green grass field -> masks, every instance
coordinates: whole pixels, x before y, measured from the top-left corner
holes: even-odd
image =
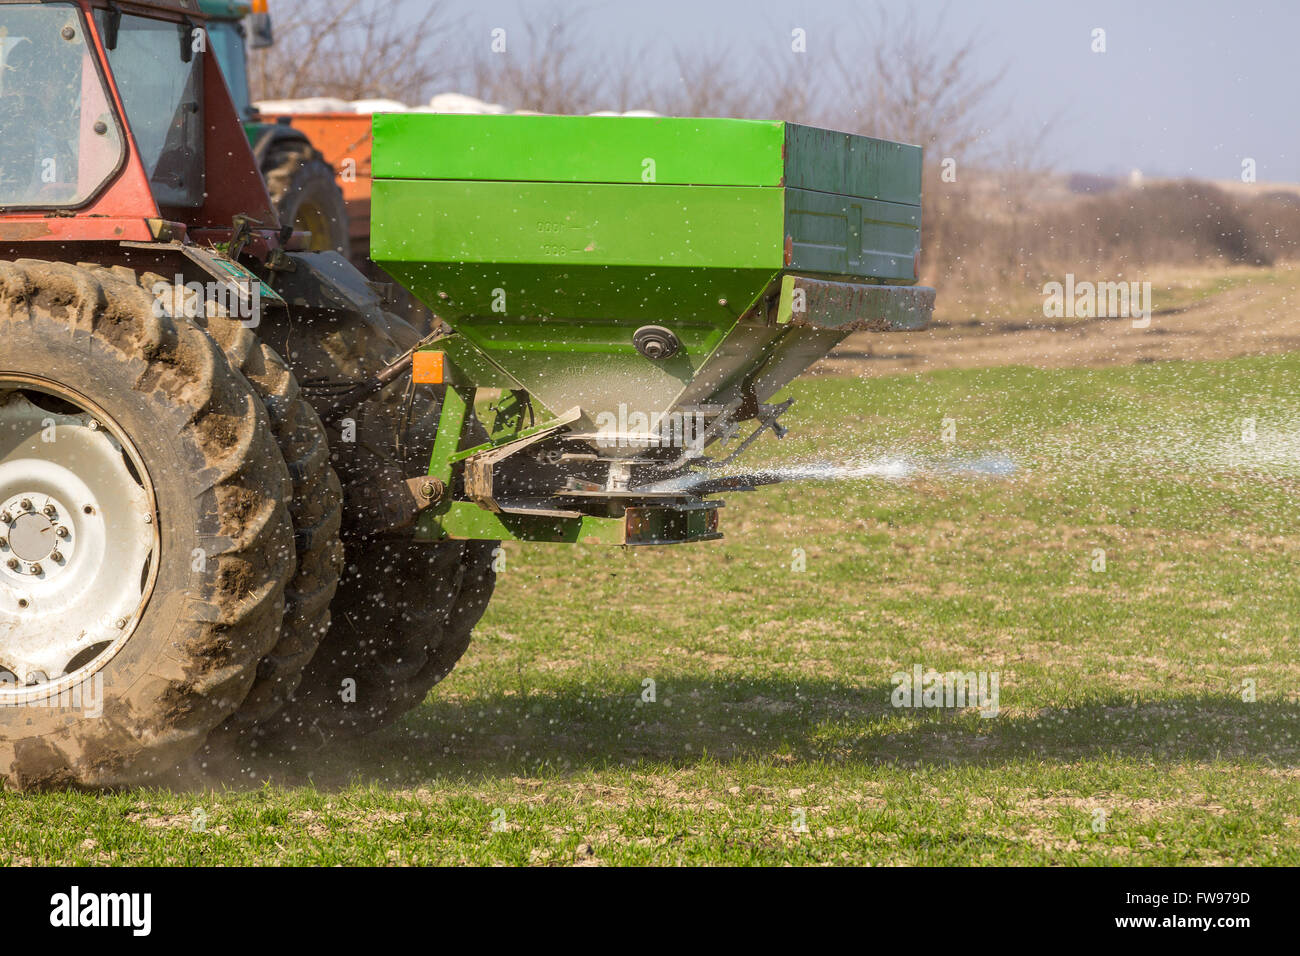
[[[316,755],[259,761],[239,774],[112,794],[0,795],[0,862],[11,863],[356,864],[492,863],[1217,864],[1300,863],[1300,535],[1300,355],[1264,359],[1058,371],[1006,368],[868,380],[821,378],[796,382],[787,441],[762,440],[756,462],[909,460],[918,469],[910,478],[790,483],[731,498],[723,515],[727,541],[676,549],[628,550],[509,544],[496,596],[463,663],[417,712],[383,735]],[[891,675],[914,667],[997,673],[999,715],[983,718],[977,708],[894,708]],[[952,467],[987,454],[1007,455],[1018,467],[1011,477],[968,477]],[[791,570],[801,548],[807,569]]]

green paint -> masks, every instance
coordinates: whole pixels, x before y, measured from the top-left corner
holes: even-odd
[[[444,352],[447,358],[444,368],[448,384],[459,385],[473,385],[486,388],[521,389],[520,383],[510,377],[478,348],[462,336],[453,334],[432,344],[429,349]]]
[[[217,20],[241,20],[251,12],[251,3],[246,0],[198,0],[198,8],[206,18]]]
[[[586,516],[568,519],[492,513],[471,502],[453,502],[441,509],[423,512],[416,524],[414,536],[417,541],[435,542],[449,539],[512,540],[563,543],[577,543],[581,542],[620,545],[624,543],[625,525],[623,519]]]
[[[429,474],[450,487],[452,476],[451,456],[459,449],[468,412],[473,402],[474,388],[459,387],[445,387],[438,426],[431,455]]]
[[[416,523],[414,537],[416,541],[435,542],[451,539],[508,540],[559,543],[588,543],[610,545],[642,546],[680,544],[719,539],[722,535],[707,528],[708,509],[665,507],[644,509],[644,522],[636,533],[630,532],[627,518],[584,515],[570,518],[563,518],[490,512],[471,502],[457,501],[422,513]]]
[[[373,241],[375,258],[410,262],[480,262],[533,265],[550,271],[561,265],[582,267],[633,266],[646,270],[685,268],[730,269],[778,269],[782,262],[783,190],[729,186],[647,186],[620,184],[493,182],[397,179],[374,182],[372,221],[384,226]]]
[[[917,204],[921,192],[922,172],[922,148],[862,136],[786,123],[786,171],[784,184],[789,187],[912,205]]]
[[[473,447],[460,450],[449,455],[446,460],[453,464],[460,462],[482,451],[494,448],[522,439],[527,438],[539,433],[556,427],[557,422],[554,418],[542,422],[532,427],[523,428],[515,432],[505,431],[498,433],[494,433],[489,441]]]
[[[785,192],[785,217],[787,234],[792,237],[792,259],[788,267],[798,272],[828,275],[869,276],[877,279],[915,281],[914,257],[919,247],[920,206],[880,201],[804,189],[786,188]]]
[[[451,358],[448,397],[429,472],[447,481],[466,456],[539,429],[507,407],[493,426],[492,444],[460,450],[461,429],[474,385],[527,394],[539,422],[552,421],[578,407],[591,418],[625,405],[646,414],[667,413],[682,405],[721,403],[750,388],[761,401],[835,345],[854,306],[853,287],[913,283],[920,224],[920,149],[786,123],[722,119],[388,114],[374,117],[371,255],[375,261],[458,332],[435,345]],[[562,519],[495,515],[466,502],[453,502],[424,515],[421,535],[563,541],[602,540],[615,533],[607,518]],[[826,297],[820,328],[773,324],[777,315],[789,316],[793,274],[845,283],[850,293]],[[709,538],[706,515],[678,510],[639,516],[636,527],[669,541]],[[667,326],[681,343],[675,355],[657,362],[636,352],[632,335],[646,324]]]
[[[372,173],[377,180],[390,178],[536,182],[779,186],[782,175],[783,122],[704,118],[401,114],[376,114],[373,123],[374,151]]]

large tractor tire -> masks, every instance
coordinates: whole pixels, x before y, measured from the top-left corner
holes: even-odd
[[[208,734],[238,709],[253,685],[259,663],[276,643],[284,610],[284,588],[294,568],[293,532],[285,503],[291,492],[291,477],[272,436],[263,404],[203,330],[165,314],[143,288],[63,262],[0,262],[0,624],[0,774],[12,787],[105,786],[138,782],[171,767],[201,746]]]
[[[310,251],[337,251],[347,259],[350,254],[349,226],[345,202],[332,167],[318,150],[300,140],[289,140],[270,146],[262,162],[261,171],[281,223],[311,233]]]
[[[296,377],[277,353],[258,338],[256,333],[214,301],[197,302],[193,292],[178,289],[168,278],[152,273],[139,274],[123,266],[108,270],[120,279],[143,287],[172,314],[183,316],[205,330],[221,348],[233,368],[245,377],[265,405],[274,438],[288,466],[294,487],[287,503],[294,530],[296,557],[294,576],[288,582],[284,617],[278,642],[259,665],[255,682],[237,711],[221,728],[221,736],[254,741],[251,727],[268,719],[293,694],[304,668],[330,627],[330,605],[336,591],[344,555],[339,535],[342,511],[342,490],[330,462],[328,438],[319,417],[300,390]]]
[[[486,609],[495,584],[492,556],[496,542],[478,541],[428,545],[378,539],[364,545],[354,542],[348,547],[348,563],[334,604],[332,630],[311,662],[292,701],[271,721],[278,737],[314,745],[332,738],[354,738],[384,728],[421,704],[431,689],[450,673],[469,646],[473,629]]]
[[[468,647],[474,627],[484,612],[494,588],[493,553],[497,543],[487,541],[417,544],[397,534],[373,533],[380,514],[372,506],[375,484],[397,475],[412,476],[427,468],[441,403],[437,391],[420,386],[409,399],[411,408],[403,446],[397,446],[409,396],[399,381],[349,412],[351,441],[331,425],[331,450],[345,490],[344,528],[345,568],[332,610],[332,628],[310,663],[292,700],[268,725],[279,741],[316,744],[332,737],[355,737],[387,726],[421,703],[430,690],[449,673]],[[358,380],[373,374],[417,340],[419,335],[398,317],[390,316],[388,338],[359,322],[339,324],[295,348],[311,374]],[[328,406],[322,401],[322,414],[329,419]]]

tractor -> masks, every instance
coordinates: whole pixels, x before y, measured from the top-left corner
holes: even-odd
[[[213,52],[225,78],[281,223],[289,224],[309,235],[308,248],[316,251],[333,250],[352,261],[383,293],[385,306],[418,329],[431,329],[434,314],[370,260],[370,178],[371,116],[364,113],[304,113],[264,115],[251,100],[248,50],[265,49],[275,44],[267,0],[197,0],[206,20]]]
[[[308,233],[310,250],[336,250],[346,257],[350,257],[349,215],[335,169],[305,133],[289,124],[287,116],[265,120],[251,101],[248,73],[248,49],[264,49],[274,44],[273,33],[266,0],[197,0],[204,17],[212,52],[219,63],[280,221]]]
[[[380,291],[334,250],[314,250],[298,220],[281,225],[195,0],[0,0],[0,655],[0,774],[11,788],[123,786],[151,779],[207,748],[293,748],[383,728],[417,705],[460,659],[494,589],[494,554],[502,541],[597,542],[626,547],[718,539],[721,493],[763,483],[732,464],[761,434],[783,435],[781,388],[850,333],[922,328],[933,309],[934,290],[918,287],[920,149],[783,122],[630,117],[376,115],[372,257],[441,320],[422,332],[385,310]]]

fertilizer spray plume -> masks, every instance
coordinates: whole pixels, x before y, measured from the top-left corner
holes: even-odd
[[[1016,472],[1017,467],[1008,455],[991,453],[973,457],[937,459],[899,455],[801,463],[765,470],[761,473],[774,475],[775,480],[847,480],[879,478],[889,480],[903,480],[913,478],[987,478],[1008,477]]]
[[[846,481],[878,479],[896,481],[918,478],[999,478],[1012,476],[1018,468],[1008,455],[997,453],[968,458],[933,459],[896,455],[852,458],[833,461],[820,460],[800,462],[733,473],[698,472],[636,489],[648,492],[688,492],[701,495],[792,481]]]

